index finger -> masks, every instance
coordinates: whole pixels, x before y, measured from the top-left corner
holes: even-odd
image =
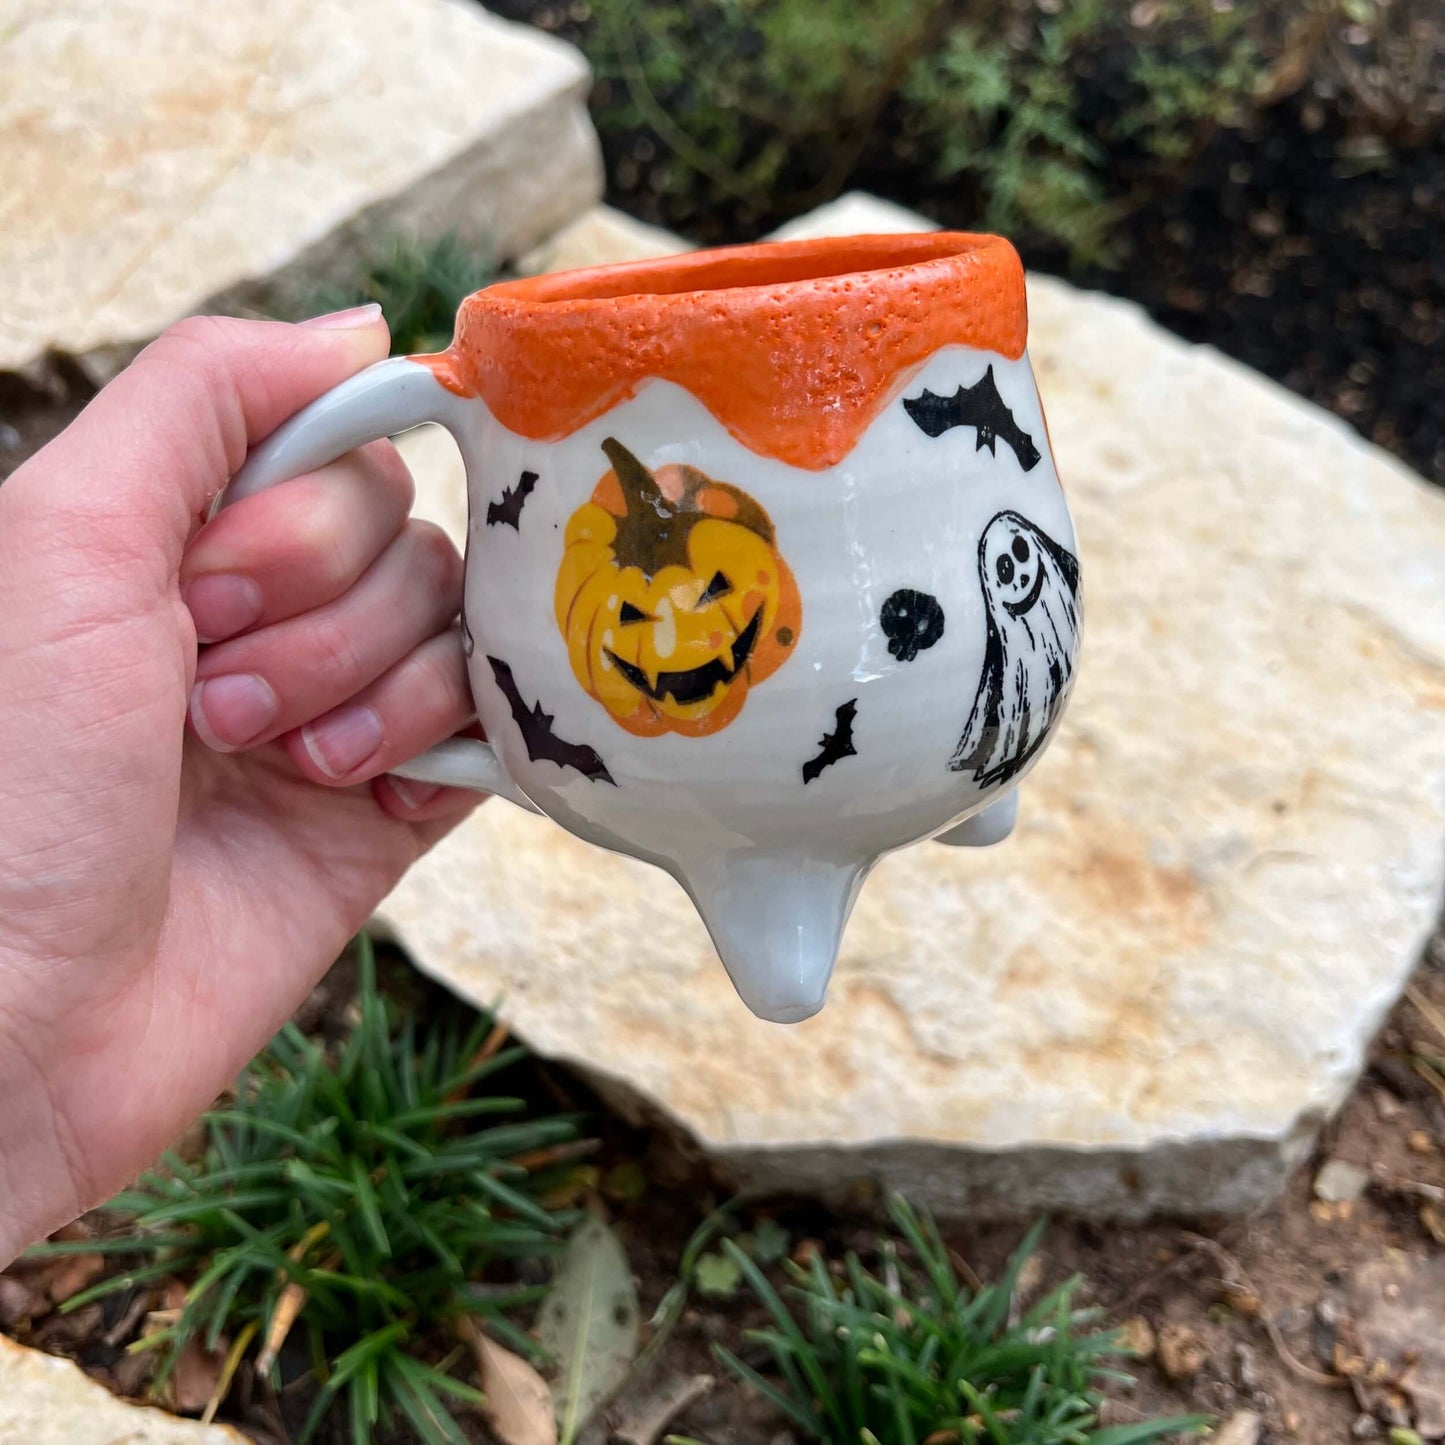
[[[149,346],[92,401],[69,428],[20,468],[6,483],[7,506],[23,510],[39,504],[50,527],[70,523],[84,531],[88,542],[121,558],[134,553],[175,572],[188,536],[211,499],[241,465],[249,449],[305,404],[386,354],[389,335],[379,307],[371,306],[301,324],[197,316],[178,323]]]

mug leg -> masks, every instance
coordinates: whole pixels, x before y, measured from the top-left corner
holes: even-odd
[[[1016,787],[1002,798],[997,800],[955,827],[937,836],[934,841],[951,846],[974,847],[989,846],[1005,840],[1014,829],[1017,819],[1019,803],[1019,793]]]

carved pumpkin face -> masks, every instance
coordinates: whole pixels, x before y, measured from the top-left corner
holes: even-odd
[[[577,680],[625,730],[643,737],[669,732],[698,737],[725,728],[741,710],[750,687],[774,673],[795,647],[801,624],[801,602],[792,573],[776,550],[773,526],[761,506],[741,489],[716,481],[694,467],[669,464],[650,471],[611,437],[602,446],[613,466],[568,522],[555,596],[556,615]]]

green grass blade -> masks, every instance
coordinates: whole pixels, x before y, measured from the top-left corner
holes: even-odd
[[[735,1376],[746,1383],[790,1420],[815,1439],[825,1439],[826,1422],[806,1406],[800,1398],[784,1394],[758,1372],[722,1346],[716,1344],[712,1350],[717,1359]]]
[[[1089,1436],[1089,1445],[1143,1445],[1167,1435],[1198,1434],[1212,1424],[1212,1417],[1205,1415],[1191,1415],[1148,1421],[1127,1425],[1107,1427]]]
[[[67,1314],[93,1301],[174,1272],[174,1262],[166,1261],[112,1276],[72,1295],[59,1306],[60,1314]]]
[[[106,1256],[133,1253],[148,1253],[170,1248],[183,1248],[195,1244],[194,1236],[187,1234],[160,1235],[141,1234],[132,1236],[49,1242],[33,1245],[22,1253],[21,1258],[27,1260],[40,1260],[76,1254],[98,1254]]]
[[[382,1219],[375,1192],[361,1159],[353,1157],[351,1162],[354,1194],[363,1223],[373,1243],[382,1255],[389,1257],[392,1252],[391,1243]]]
[[[308,1153],[314,1149],[316,1133],[307,1133],[271,1118],[267,1118],[233,1109],[211,1111],[205,1117],[207,1124],[230,1123],[244,1123],[258,1133],[270,1136],[291,1144]],[[324,1123],[317,1127],[324,1130]]]
[[[383,1375],[383,1384],[417,1431],[425,1445],[467,1445],[465,1438],[451,1415],[436,1397],[424,1366],[405,1355],[399,1353],[387,1359]]]
[[[504,1184],[482,1171],[473,1171],[466,1176],[474,1186],[511,1211],[549,1232],[555,1229],[556,1221],[544,1208],[524,1194]]]
[[[835,1392],[820,1366],[816,1351],[812,1349],[776,1292],[753,1260],[731,1240],[725,1238],[721,1243],[722,1250],[738,1267],[755,1294],[765,1307],[792,1348],[797,1365],[805,1376],[825,1414],[832,1415],[836,1410]]]

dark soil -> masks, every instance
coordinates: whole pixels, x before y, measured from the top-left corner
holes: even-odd
[[[77,370],[70,368],[66,374],[53,374],[46,389],[31,387],[19,378],[0,374],[0,481],[60,432],[79,412],[94,393],[94,389]]]
[[[1411,1065],[1422,1054],[1445,1055],[1445,1034],[1416,1002],[1405,1000],[1381,1032],[1362,1082],[1279,1201],[1247,1218],[1114,1226],[1098,1221],[1056,1220],[1026,1289],[1032,1297],[1076,1272],[1108,1319],[1158,1340],[1135,1365],[1136,1385],[1111,1388],[1105,1420],[1120,1424],[1163,1413],[1254,1411],[1263,1418],[1262,1445],[1319,1445],[1375,1436],[1410,1422],[1410,1395],[1395,1384],[1402,1372],[1355,1355],[1349,1310],[1339,1305],[1354,1270],[1395,1251],[1411,1258],[1445,1257],[1445,1087]],[[621,1163],[640,1163],[648,1188],[633,1204],[603,1200],[634,1264],[645,1319],[673,1285],[684,1246],[704,1215],[723,1200],[690,1153],[660,1133],[642,1133],[606,1116],[587,1087],[561,1069],[537,1065],[530,1086],[540,1099],[591,1110],[602,1146],[596,1162],[602,1174]],[[761,1368],[766,1354],[744,1341],[743,1330],[764,1323],[760,1307],[747,1294],[703,1300],[696,1293],[648,1372],[631,1382],[583,1444],[608,1445],[612,1425],[677,1381],[707,1375],[713,1385],[667,1427],[712,1445],[795,1445],[796,1437],[765,1401],[722,1371],[711,1351],[720,1343]],[[143,1396],[146,1372],[123,1347],[140,1328],[142,1305],[132,1293],[64,1317],[44,1302],[46,1285],[60,1265],[17,1266],[0,1278],[0,1325],[22,1341],[73,1358],[111,1389]],[[222,1415],[264,1445],[285,1445],[310,1403],[305,1358],[283,1355],[281,1368],[298,1382],[276,1393],[242,1367]],[[817,1242],[831,1258],[853,1248],[867,1261],[876,1260],[877,1218],[871,1210],[840,1218],[807,1204],[778,1200],[756,1206],[787,1228],[795,1254]],[[992,1223],[946,1229],[948,1241],[980,1278],[996,1277],[1021,1236],[1023,1223]],[[355,975],[344,960],[323,981],[296,1019],[311,1034],[335,1039],[347,1029]],[[1345,1160],[1370,1170],[1371,1182],[1358,1202],[1326,1205],[1311,1197],[1315,1175],[1326,1157]],[[457,1006],[393,955],[382,963],[385,986],[423,1008]],[[1416,976],[1412,994],[1437,1016],[1445,1013],[1445,938],[1443,933]],[[466,1419],[470,1438],[495,1445],[479,1418]],[[1445,1300],[1440,1300],[1437,1329],[1445,1332]],[[333,1434],[324,1445],[344,1445],[343,1434]]]

